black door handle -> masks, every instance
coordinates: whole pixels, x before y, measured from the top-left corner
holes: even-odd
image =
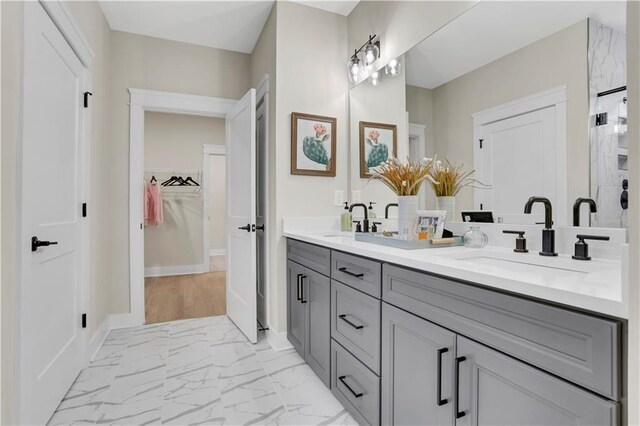
[[[355,329],[361,329],[365,326],[361,325],[357,325],[350,321],[346,318],[346,314],[343,314],[339,315],[340,320],[341,319],[349,325],[353,327]]]
[[[355,398],[359,398],[363,396],[363,393],[359,392],[355,392],[346,382],[344,379],[347,377],[345,376],[340,376],[338,378],[343,385],[352,393]]]
[[[244,230],[248,232],[251,232],[251,226],[252,225],[248,224],[245,226],[238,227],[239,230]]]
[[[462,356],[455,359],[455,403],[456,419],[462,418],[466,415],[465,411],[459,411],[459,371],[460,363],[466,361],[466,357]]]
[[[436,394],[437,401],[437,405],[440,406],[444,405],[448,403],[448,399],[441,397],[442,391],[442,355],[448,352],[448,348],[442,348],[437,350],[437,396]]]
[[[301,278],[300,283],[301,281],[301,287],[300,302],[304,304],[308,302],[305,300],[304,299],[304,280],[307,278],[306,275],[302,275]]]
[[[36,252],[39,247],[46,247],[52,245],[56,245],[59,243],[55,241],[40,241],[37,236],[33,236],[31,240],[31,250],[32,252]]]
[[[300,288],[301,284],[301,277],[304,275],[302,274],[297,274],[297,301],[301,301],[301,292]]]
[[[347,274],[357,278],[362,278],[364,275],[364,273],[355,273],[348,270],[347,269],[346,267],[343,267],[339,268],[339,271]]]
[[[261,225],[256,226],[256,230],[259,230],[264,231],[265,229],[265,225],[263,224]]]

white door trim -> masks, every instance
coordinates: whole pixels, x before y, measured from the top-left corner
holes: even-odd
[[[128,321],[130,325],[139,325],[144,324],[144,251],[143,210],[144,151],[144,129],[145,111],[151,111],[204,116],[226,118],[227,113],[237,101],[230,99],[130,88],[130,159],[129,182],[129,224],[130,246],[130,312]]]
[[[481,170],[479,138],[481,138],[481,126],[552,106],[555,107],[556,121],[556,145],[557,199],[564,201],[557,202],[554,207],[555,225],[566,225],[570,223],[568,204],[567,136],[567,86],[563,85],[488,109],[472,114],[473,122],[473,136],[474,170]],[[479,209],[480,198],[482,189],[474,189],[474,208]]]
[[[408,125],[408,129],[407,152],[410,149],[409,144],[409,138],[414,137],[418,140],[418,152],[419,160],[425,157],[426,147],[426,138],[425,136],[426,126],[421,124],[409,123]],[[422,186],[418,194],[419,200],[419,208],[424,209],[426,208],[426,193],[428,185],[425,182]]]
[[[210,257],[216,255],[226,255],[226,249],[216,250],[210,250],[210,207],[209,180],[210,172],[209,168],[211,155],[226,156],[226,145],[222,145],[204,144],[202,148],[203,164],[203,175],[202,179],[203,203],[203,251],[204,255],[203,264],[208,272],[210,268]],[[225,189],[226,187],[226,169],[225,171]]]

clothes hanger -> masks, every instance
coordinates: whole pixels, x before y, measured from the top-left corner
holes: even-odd
[[[190,176],[184,181],[186,182],[190,185],[200,186],[200,184],[194,180]]]
[[[150,181],[150,183],[157,183],[157,179],[156,179],[155,175],[153,175]]]
[[[168,186],[172,184],[179,178],[176,176],[172,176],[172,177],[165,181],[160,185],[164,186]]]

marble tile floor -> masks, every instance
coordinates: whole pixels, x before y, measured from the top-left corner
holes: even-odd
[[[263,337],[257,345],[252,345],[226,316],[219,316],[148,325],[111,331],[94,360],[81,372],[50,421],[50,425],[103,424],[132,425],[160,424],[185,425],[207,424],[228,425],[268,424],[273,425],[351,425],[357,424],[293,349],[275,353]]]

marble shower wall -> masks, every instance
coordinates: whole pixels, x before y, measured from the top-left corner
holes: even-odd
[[[590,108],[589,127],[591,174],[591,195],[597,203],[598,213],[592,217],[592,225],[603,227],[626,227],[626,214],[620,206],[620,197],[622,189],[622,181],[628,177],[628,171],[619,169],[619,155],[626,155],[625,133],[626,129],[626,106],[623,102],[626,91],[598,98],[598,93],[626,85],[626,35],[589,18],[588,66],[589,70],[589,102]],[[608,112],[608,125],[595,126],[596,113]]]

